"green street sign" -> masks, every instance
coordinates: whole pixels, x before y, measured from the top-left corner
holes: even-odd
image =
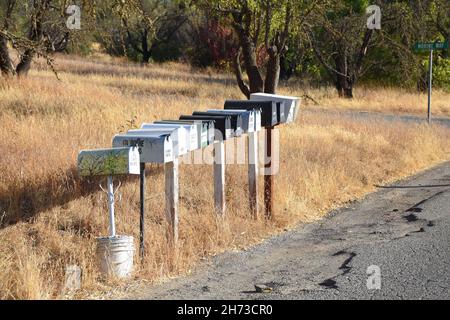
[[[441,50],[447,50],[448,48],[448,41],[444,41],[446,42],[419,42],[415,44],[414,49],[417,51],[422,51]]]

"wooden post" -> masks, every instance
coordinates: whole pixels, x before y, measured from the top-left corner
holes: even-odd
[[[178,241],[178,224],[179,220],[178,215],[179,189],[178,170],[179,172],[179,160],[174,158],[174,161],[169,163],[165,164],[165,179],[166,213],[166,218],[168,222],[169,226],[168,235],[168,239],[171,244],[176,245]]]
[[[215,209],[217,214],[224,215],[226,210],[225,199],[225,144],[223,140],[221,140],[214,143],[214,187]]]
[[[272,171],[272,135],[274,127],[266,128],[266,154],[265,169],[264,184],[264,193],[265,215],[266,219],[274,219],[273,195],[274,177]]]
[[[145,211],[145,163],[141,163],[140,166],[140,256],[142,261],[144,258],[144,253],[145,249],[144,242],[144,233]]]
[[[250,210],[254,219],[258,219],[259,214],[258,210],[259,206],[258,201],[258,173],[259,169],[258,145],[258,134],[256,131],[248,133],[248,173],[249,195]]]

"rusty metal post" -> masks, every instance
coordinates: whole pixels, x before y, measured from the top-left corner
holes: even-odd
[[[274,218],[273,194],[274,178],[272,171],[272,135],[274,127],[266,128],[266,158],[265,165],[264,188],[264,194],[265,216],[268,221]]]

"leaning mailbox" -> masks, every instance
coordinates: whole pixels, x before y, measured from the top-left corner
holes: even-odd
[[[85,150],[80,152],[78,156],[78,172],[80,176],[110,176],[117,175],[140,174],[140,164],[138,149],[126,147],[124,148],[90,150]]]
[[[158,129],[140,129],[128,130],[127,135],[133,136],[140,135],[159,136],[162,134],[170,134],[171,139],[173,144],[173,153],[174,159],[184,155],[188,153],[189,139],[187,132],[184,128],[162,129],[156,128]]]
[[[209,128],[209,124],[208,122],[196,121],[192,121],[172,120],[164,120],[160,121],[156,121],[153,123],[158,124],[167,124],[188,125],[195,125],[197,129],[198,143],[200,147],[200,148],[204,148],[208,146],[210,144],[209,141],[211,141],[209,136],[210,131]],[[214,130],[213,124],[211,121],[212,125],[212,130],[213,128]],[[212,135],[214,134],[213,129],[212,131]],[[214,136],[212,136],[212,141],[213,141]]]
[[[164,124],[148,123],[144,123],[141,127],[141,129],[162,129],[166,130],[169,129],[174,129],[183,128],[186,130],[188,138],[188,151],[192,151],[196,150],[200,148],[197,128],[195,125],[189,124]]]
[[[251,101],[265,101],[269,100],[277,102],[284,102],[285,107],[285,111],[287,115],[286,123],[291,123],[295,121],[297,117],[299,111],[301,99],[297,97],[277,95],[274,94],[258,93],[251,94]]]
[[[138,147],[140,152],[140,159],[141,163],[165,163],[172,162],[175,156],[171,134],[167,132],[165,133],[154,133],[153,135],[148,133],[141,133],[117,135],[113,138],[113,147],[121,147],[125,146],[132,147]]]
[[[278,117],[279,112],[280,108],[275,102],[271,101],[259,101],[237,100],[227,100],[224,105],[224,109],[229,110],[252,110],[256,109],[257,110],[261,110],[261,127],[271,127],[279,124]]]
[[[231,122],[232,134],[234,137],[238,137],[242,135],[242,116],[239,114],[233,113],[235,114],[225,114],[218,112],[213,112],[207,111],[209,112],[194,112],[193,115],[196,116],[228,116],[231,118]]]
[[[179,120],[193,120],[210,121],[214,121],[215,135],[215,139],[216,141],[229,139],[233,137],[232,131],[231,120],[231,116],[217,116],[209,115],[205,116],[195,115],[182,115]]]
[[[259,130],[258,127],[257,120],[259,120],[259,129],[260,127],[260,110],[229,110],[215,109],[211,109],[207,111],[209,112],[220,113],[225,115],[230,114],[230,115],[234,114],[238,114],[241,115],[242,119],[242,129],[243,133],[249,133],[254,132]],[[259,114],[259,118],[258,116],[257,114]]]

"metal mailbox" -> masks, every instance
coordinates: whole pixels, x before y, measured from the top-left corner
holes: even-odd
[[[271,127],[279,124],[278,117],[278,108],[276,103],[272,101],[259,101],[237,100],[227,100],[224,105],[224,109],[229,110],[255,110],[253,109],[261,110],[261,127]]]
[[[215,109],[211,109],[207,112],[212,112],[224,114],[240,114],[242,118],[242,129],[243,133],[246,133],[253,132],[257,131],[257,113],[261,114],[260,113],[260,110],[227,110]],[[260,126],[260,115],[259,117],[259,128]]]
[[[138,134],[137,132],[134,134],[128,134],[116,135],[113,139],[113,147],[121,147],[125,146],[130,147],[137,147],[139,150],[141,163],[165,163],[172,162],[175,158],[173,143],[170,132],[160,133],[148,133]]]
[[[110,176],[117,175],[140,174],[140,160],[138,148],[123,147],[121,148],[90,150],[84,150],[79,153],[77,163],[78,172],[80,176]]]
[[[188,145],[188,151],[192,151],[196,150],[200,148],[197,128],[195,125],[189,124],[162,124],[148,123],[144,123],[141,127],[141,129],[172,129],[183,128],[186,130],[188,138],[188,142],[187,147]]]
[[[231,116],[217,116],[209,115],[205,116],[193,115],[182,115],[179,120],[193,120],[212,121],[214,122],[215,134],[215,140],[226,140],[232,138],[233,134],[231,124]]]
[[[251,94],[251,101],[265,101],[269,100],[277,102],[284,102],[285,108],[285,112],[287,115],[286,119],[286,123],[290,123],[295,121],[297,117],[299,111],[301,99],[297,97],[277,95],[274,94],[258,93]]]
[[[189,137],[186,130],[184,128],[162,129],[140,129],[130,130],[126,133],[129,135],[145,135],[158,136],[162,134],[170,134],[172,140],[173,146],[174,157],[177,158],[186,154],[189,152],[188,145],[189,147]]]
[[[208,121],[194,121],[196,120],[191,121],[185,120],[186,121],[180,120],[163,120],[161,121],[155,121],[154,124],[174,124],[191,125],[195,125],[197,128],[197,134],[200,148],[204,148],[214,141],[214,124],[212,121],[206,122]]]
[[[231,122],[232,134],[234,137],[238,137],[242,135],[243,131],[242,126],[242,118],[241,114],[237,113],[232,113],[226,114],[219,112],[213,112],[207,111],[209,112],[194,112],[193,115],[199,115],[210,116],[208,115],[217,116],[230,116],[231,118]]]

